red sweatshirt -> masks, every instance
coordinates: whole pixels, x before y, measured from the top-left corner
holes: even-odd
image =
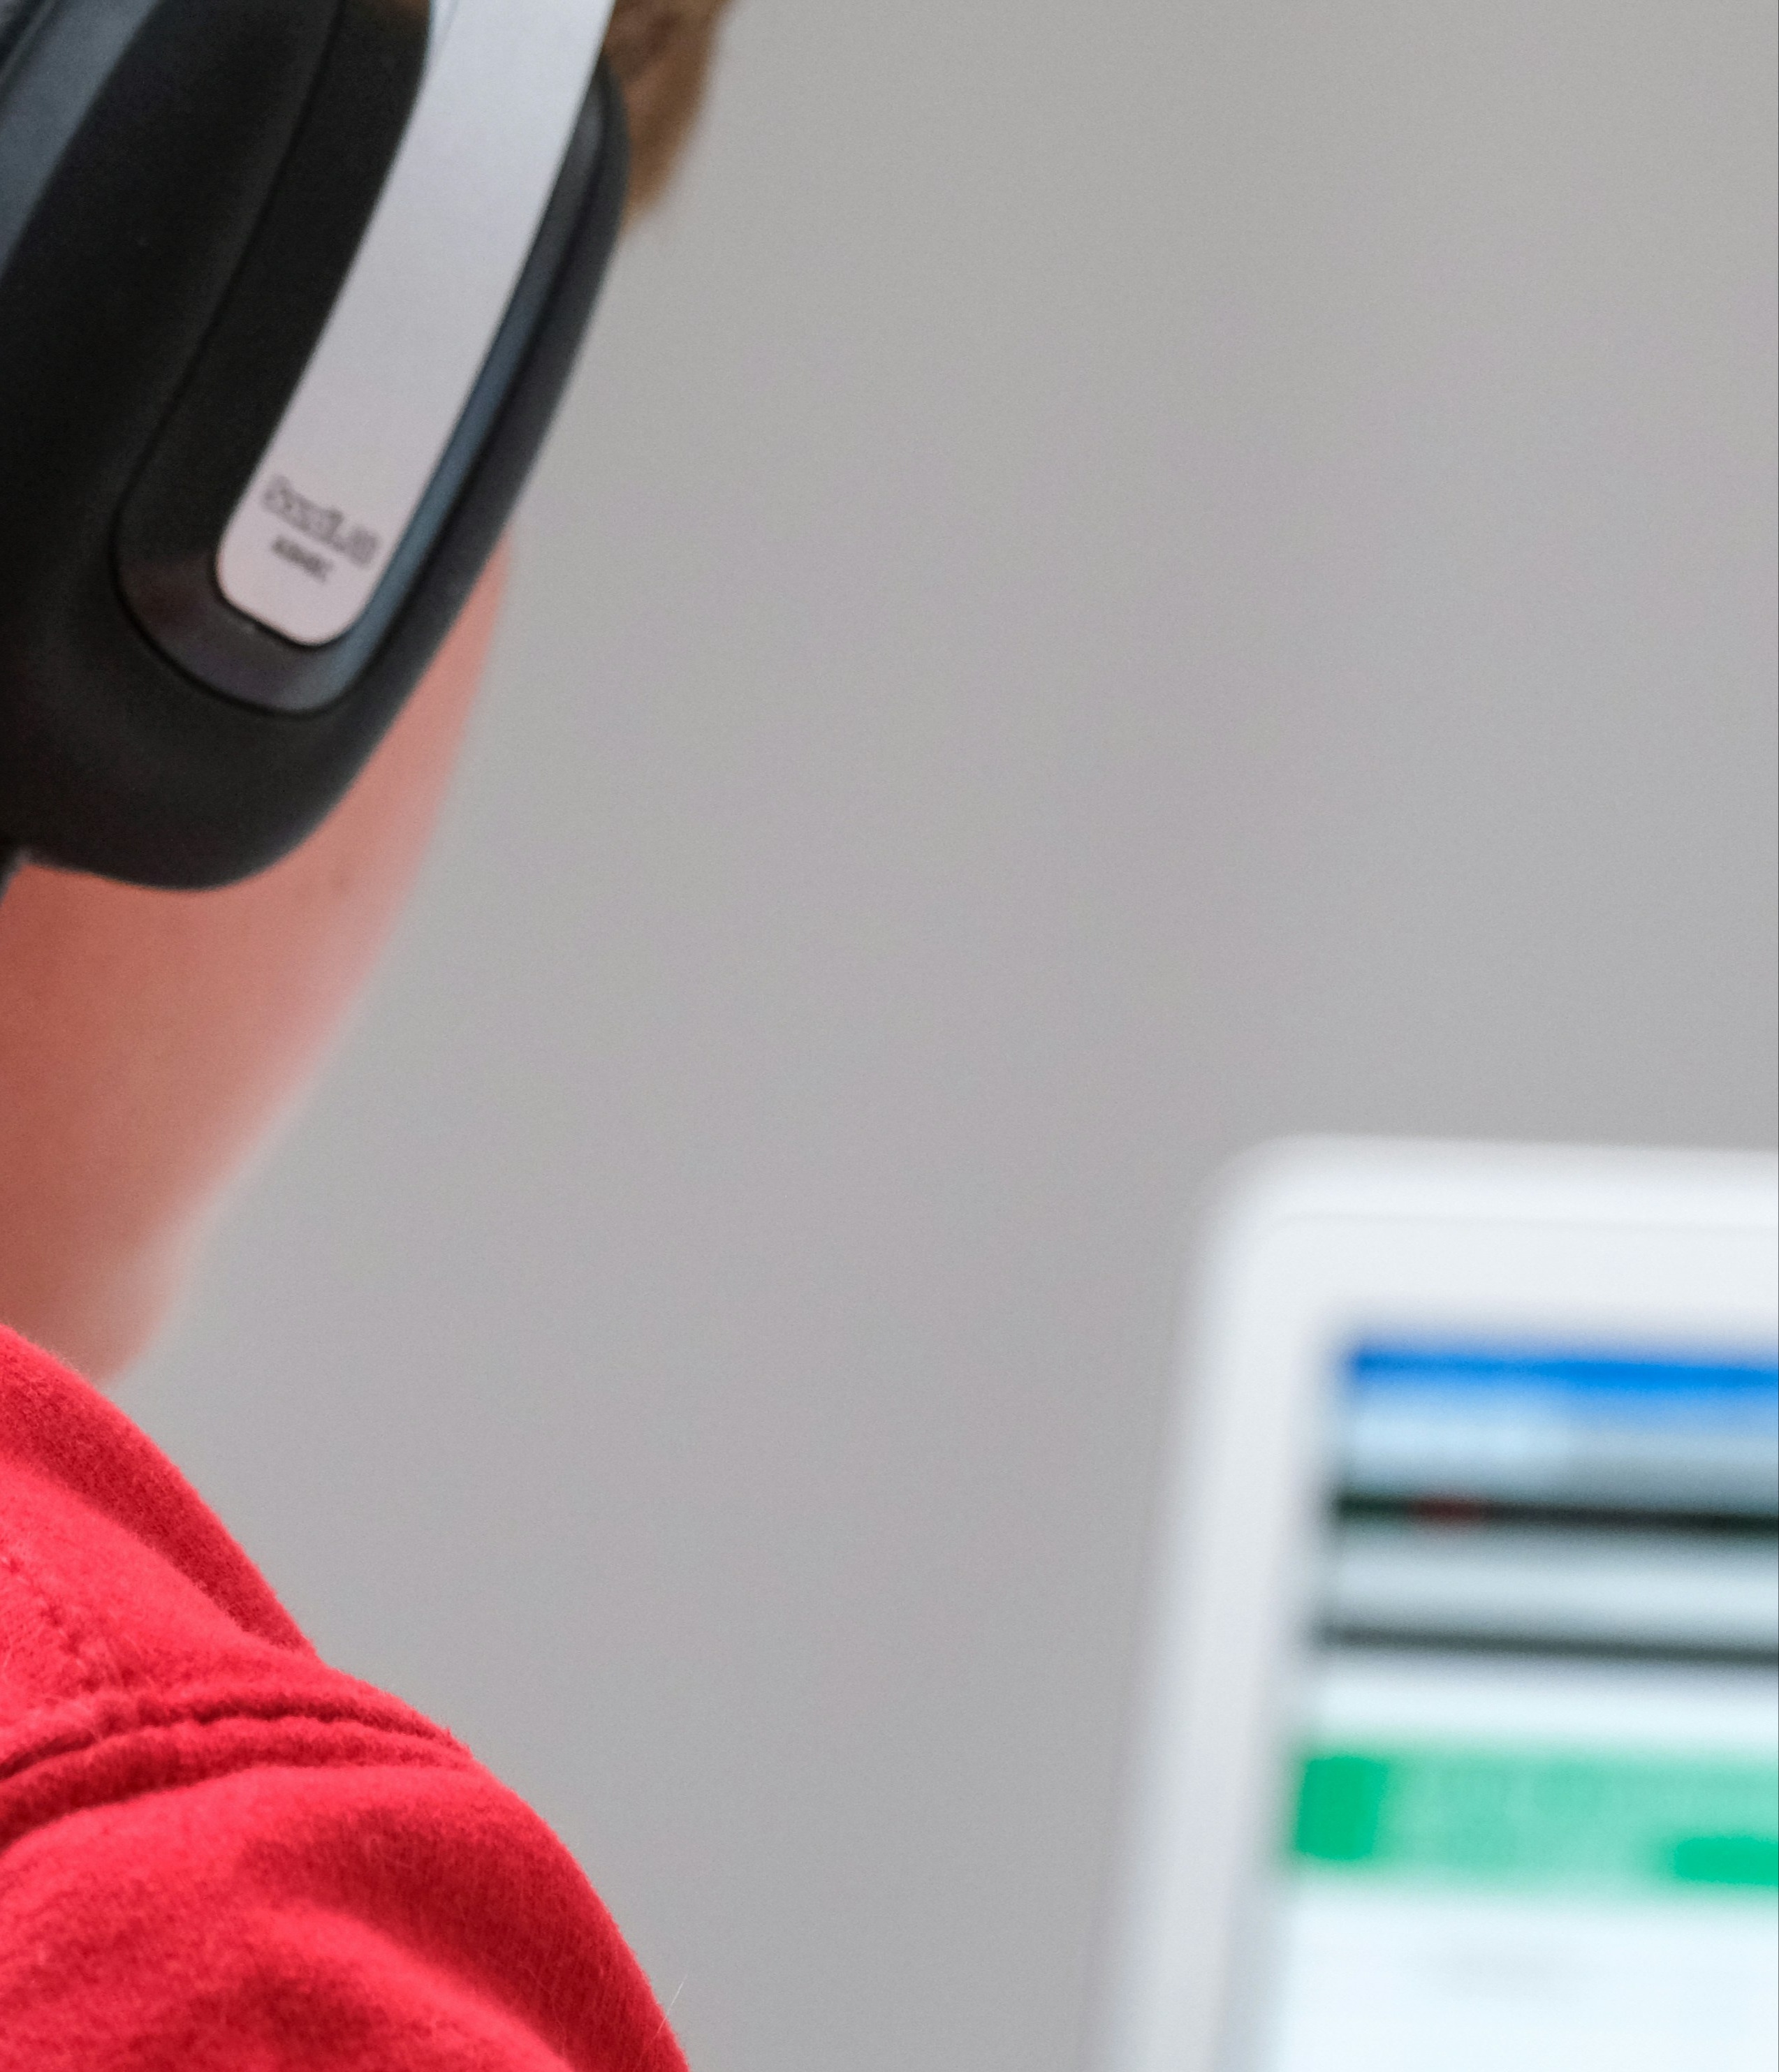
[[[76,1376],[0,1327],[0,2072],[290,2072],[290,2068],[411,2072],[684,2072],[682,2056],[636,1963],[572,1860],[540,1821],[446,1734],[402,1704],[321,1663],[245,1557],[169,1462],[122,1415]]]

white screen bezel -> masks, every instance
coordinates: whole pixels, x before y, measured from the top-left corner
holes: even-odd
[[[1273,1146],[1242,1161],[1215,1197],[1189,1289],[1173,1437],[1158,1517],[1137,1740],[1118,1877],[1103,1949],[1093,2058],[1102,2072],[1249,2072],[1242,2039],[1262,1960],[1265,1874],[1283,1814],[1282,1708],[1304,1629],[1306,1593],[1324,1513],[1327,1381],[1357,1334],[1401,1329],[1498,1338],[1523,1335],[1722,1347],[1770,1346],[1779,1332],[1779,1164],[1763,1155],[1363,1142],[1306,1142]]]

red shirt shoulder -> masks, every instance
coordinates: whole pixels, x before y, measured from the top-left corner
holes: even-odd
[[[447,1734],[397,1701],[323,1664],[246,1558],[165,1457],[113,1407],[78,1378],[0,1327],[0,2068],[43,2072],[324,2067],[330,2072],[683,2072],[683,2060],[639,1967],[579,1869],[546,1827]]]

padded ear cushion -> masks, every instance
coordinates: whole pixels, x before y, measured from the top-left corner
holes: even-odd
[[[21,39],[31,19],[52,3],[52,0],[0,0],[0,70],[3,68],[10,49]]]

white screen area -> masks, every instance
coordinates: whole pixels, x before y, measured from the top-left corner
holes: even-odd
[[[1769,1347],[1475,1341],[1378,1331],[1336,1354],[1334,1482],[1315,1575],[1316,1629],[1295,1667],[1281,1838],[1249,2065],[1273,2072],[1773,2072],[1779,2052],[1779,1373]]]

